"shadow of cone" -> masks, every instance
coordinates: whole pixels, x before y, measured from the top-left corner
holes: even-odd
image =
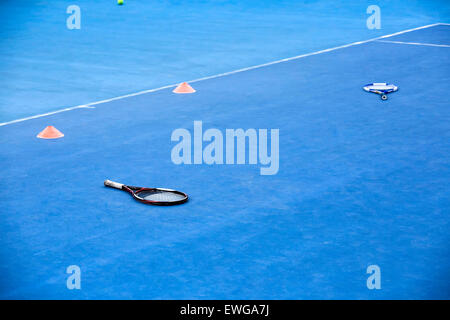
[[[191,87],[187,82],[182,82],[178,87],[173,90],[174,93],[193,93],[197,91]]]
[[[64,134],[59,131],[59,130],[52,126],[48,126],[36,136],[39,138],[44,139],[55,139],[64,137]]]

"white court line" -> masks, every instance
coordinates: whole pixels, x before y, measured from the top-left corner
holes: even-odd
[[[436,23],[410,29],[362,41],[355,42],[348,44],[335,47],[314,52],[300,55],[257,65],[236,70],[196,79],[188,81],[186,82],[193,83],[225,76],[268,66],[284,62],[307,57],[333,51],[374,41],[410,32],[441,25],[450,25],[446,23]],[[25,121],[55,114],[72,110],[84,108],[113,101],[144,94],[158,91],[174,87],[176,87],[179,83],[160,87],[158,88],[147,90],[103,100],[82,105],[58,110],[46,113],[23,118],[1,123],[0,126],[5,126],[7,125]]]
[[[24,121],[34,119],[51,115],[59,113],[73,110],[77,109],[88,108],[96,108],[90,106],[91,104],[87,105],[82,105],[66,108],[50,112],[42,114],[32,116],[15,120],[10,121],[8,122],[0,123],[0,126],[4,126],[6,125]]]
[[[450,48],[450,45],[445,45],[433,44],[425,43],[407,42],[396,41],[384,40],[376,40],[376,42],[390,43],[399,44],[415,45],[424,46],[441,47],[446,47]]]

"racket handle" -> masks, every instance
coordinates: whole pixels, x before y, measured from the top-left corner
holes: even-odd
[[[104,185],[110,187],[122,190],[123,184],[108,180],[105,180],[104,183]]]

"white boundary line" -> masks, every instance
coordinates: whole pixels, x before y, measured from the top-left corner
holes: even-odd
[[[388,43],[399,44],[413,45],[424,46],[441,47],[445,47],[450,48],[450,45],[445,45],[433,44],[425,43],[407,42],[396,41],[382,40],[376,40],[376,42]]]
[[[188,83],[192,83],[217,78],[251,70],[268,66],[284,62],[298,59],[320,54],[354,46],[402,34],[440,25],[450,25],[447,23],[436,23],[410,29],[362,41],[355,42],[348,44],[335,47],[314,52],[278,60],[266,63],[244,68],[232,71],[187,81]],[[96,105],[135,96],[154,92],[174,87],[175,87],[180,83],[155,88],[112,98],[77,106],[71,107],[33,116],[23,118],[1,123],[0,126],[4,126],[16,123],[47,116],[63,112],[90,107]]]

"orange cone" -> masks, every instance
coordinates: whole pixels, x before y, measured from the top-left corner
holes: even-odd
[[[187,82],[182,82],[178,87],[173,90],[174,93],[193,93],[197,91],[191,87]]]
[[[55,139],[64,137],[64,134],[59,131],[59,130],[52,126],[48,126],[36,136],[39,138],[44,139]]]

